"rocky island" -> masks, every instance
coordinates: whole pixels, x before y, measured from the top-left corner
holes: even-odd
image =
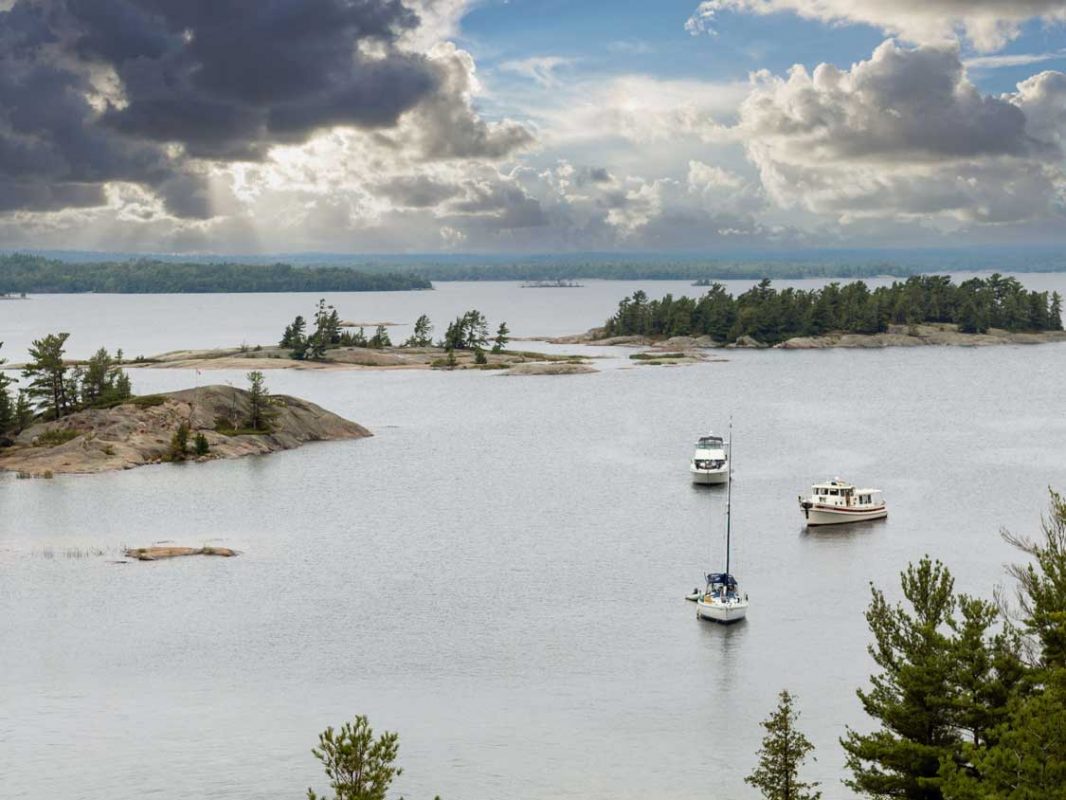
[[[0,448],[0,471],[13,471],[25,476],[96,473],[176,460],[204,461],[270,453],[297,448],[309,442],[356,439],[373,435],[365,428],[303,399],[281,395],[270,396],[269,424],[259,431],[242,427],[252,413],[252,392],[228,386],[212,385],[199,388],[135,397],[109,408],[89,408],[55,420],[34,422],[9,441],[9,446]],[[184,427],[183,437],[190,442],[202,436],[201,454],[192,449],[175,452],[175,434]]]
[[[832,330],[817,336],[799,336],[770,344],[747,334],[731,342],[716,340],[709,336],[675,336],[667,338],[635,335],[621,336],[607,336],[604,328],[595,328],[583,334],[545,339],[552,344],[578,344],[650,348],[649,358],[685,357],[702,361],[699,352],[709,349],[769,349],[802,350],[836,348],[873,349],[890,347],[941,346],[977,347],[1008,344],[1021,345],[1066,342],[1066,331],[1011,331],[992,327],[980,333],[961,331],[958,325],[947,323],[910,325],[888,325],[884,331],[875,333],[858,333]]]
[[[652,300],[641,290],[621,301],[615,314],[601,327],[580,335],[547,340],[556,343],[651,346],[673,350],[697,350],[708,347],[806,349],[938,345],[973,346],[1000,344],[1030,344],[1066,341],[1062,320],[1062,298],[1058,292],[1028,291],[1016,278],[993,274],[986,279],[972,278],[955,285],[948,276],[920,275],[871,290],[864,282],[832,283],[816,290],[776,289],[767,278],[735,298],[720,284],[713,284],[701,298],[667,296]]]

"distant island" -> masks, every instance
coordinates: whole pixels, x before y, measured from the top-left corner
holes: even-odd
[[[411,335],[403,342],[393,343],[385,323],[379,323],[369,335],[365,327],[343,322],[336,308],[321,299],[308,320],[300,314],[284,328],[277,345],[175,351],[146,358],[140,356],[128,362],[129,366],[175,368],[245,368],[253,365],[259,369],[294,368],[305,369],[396,368],[401,369],[500,370],[512,375],[576,374],[596,371],[580,356],[545,354],[509,348],[510,332],[505,321],[498,325],[495,336],[490,336],[488,320],[479,310],[471,309],[450,322],[439,340],[433,337],[434,325],[425,313],[415,321]]]
[[[622,300],[616,313],[596,333],[598,338],[643,337],[653,341],[681,337],[706,337],[707,342],[722,345],[774,346],[805,338],[810,341],[847,335],[880,336],[912,332],[919,337],[919,326],[949,326],[958,335],[988,336],[994,331],[1021,335],[1062,333],[1062,299],[1059,293],[1028,291],[1015,278],[994,274],[986,279],[974,278],[955,285],[947,276],[916,276],[871,290],[861,280],[843,285],[835,283],[809,291],[788,288],[777,291],[766,278],[750,290],[735,297],[717,282],[700,298],[664,296],[661,300],[650,300],[642,290]]]
[[[574,280],[561,278],[552,280],[540,280],[528,281],[522,284],[521,288],[582,288],[583,285]]]
[[[72,263],[23,254],[0,255],[0,296],[54,293],[224,293],[287,292],[352,292],[432,289],[432,283],[426,278],[412,272],[400,273],[366,272],[339,266],[314,266],[298,267],[282,263],[267,265],[232,263],[182,263],[154,260]]]

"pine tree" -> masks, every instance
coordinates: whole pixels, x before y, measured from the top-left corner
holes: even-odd
[[[988,747],[966,742],[959,760],[942,764],[944,796],[947,800],[1063,800],[1066,783],[1066,499],[1052,491],[1050,511],[1043,519],[1042,536],[1036,540],[1004,532],[1005,539],[1027,556],[1025,563],[1008,568],[1016,582],[1014,603],[1000,597],[1012,627],[1027,638],[1025,652],[1029,662],[1022,680],[1016,682],[1005,721],[992,731]]]
[[[72,396],[67,379],[67,367],[64,361],[65,343],[70,333],[50,334],[42,339],[33,341],[29,350],[31,360],[23,370],[23,376],[29,380],[27,391],[29,398],[44,416],[58,419],[70,412],[76,398]]]
[[[458,363],[456,356],[453,348],[449,347],[446,350],[445,366],[449,369],[455,369]]]
[[[475,359],[475,364],[484,365],[488,363],[487,358],[483,349],[477,346],[474,351]]]
[[[786,689],[780,693],[777,709],[761,724],[767,731],[758,754],[760,763],[744,781],[759,790],[766,800],[819,800],[821,792],[817,790],[818,783],[800,781],[799,772],[813,746],[803,733],[795,728],[800,714],[794,708],[794,698]]]
[[[206,437],[202,432],[198,432],[194,440],[194,451],[197,456],[204,456],[208,454],[210,449]]]
[[[849,728],[841,742],[852,777],[844,783],[861,794],[905,800],[940,800],[938,772],[941,761],[952,757],[958,745],[950,704],[952,672],[951,644],[944,630],[956,605],[951,574],[941,563],[922,558],[917,567],[911,564],[901,576],[902,587],[909,609],[900,604],[890,605],[881,591],[871,586],[872,600],[865,616],[875,640],[868,650],[882,672],[871,677],[872,690],[857,692],[866,713],[881,725],[872,733],[862,734]]]
[[[190,429],[187,422],[182,421],[174,433],[171,440],[168,456],[171,461],[184,461],[188,451],[188,440]]]
[[[16,426],[15,425],[15,402],[10,394],[9,387],[12,381],[1,368],[6,363],[6,359],[0,358],[0,435]],[[4,342],[0,342],[1,349]]]
[[[501,322],[498,329],[493,345],[492,350],[493,353],[501,353],[506,347],[510,340],[509,335],[510,332],[505,322]]]
[[[384,800],[394,779],[402,773],[402,769],[394,766],[398,751],[398,735],[387,732],[376,738],[366,716],[358,716],[350,723],[345,723],[338,732],[330,727],[320,734],[318,747],[312,749],[313,755],[322,763],[334,794],[334,800]],[[328,800],[308,788],[307,800]]]
[[[1049,309],[1048,320],[1048,328],[1051,330],[1062,330],[1063,328],[1061,313],[1062,311],[1062,297],[1058,291],[1052,293]]]
[[[32,424],[34,419],[34,411],[28,394],[25,390],[20,390],[17,396],[15,406],[15,429],[16,433],[20,433]]]
[[[447,350],[464,349],[466,342],[466,323],[467,321],[465,317],[458,317],[455,321],[449,324],[446,330],[441,346]]]
[[[271,404],[270,397],[265,382],[265,377],[261,371],[255,370],[246,374],[249,382],[249,410],[248,427],[255,431],[268,430],[273,414],[270,408]]]
[[[488,324],[486,318],[478,310],[470,310],[463,316],[465,336],[464,348],[469,349],[482,348],[487,344],[488,338]]]
[[[376,327],[375,333],[367,343],[367,346],[371,348],[380,349],[387,347],[391,347],[392,343],[387,330],[382,324]]]
[[[306,327],[306,321],[301,315],[297,315],[292,324],[286,327],[279,345],[280,347],[295,350],[303,346]]]
[[[131,396],[129,378],[105,348],[100,348],[88,361],[80,382],[76,381],[72,373],[72,383],[78,384],[81,404],[85,407],[127,399]]]
[[[429,347],[432,343],[432,326],[429,317],[423,313],[415,322],[412,334],[403,345],[409,347]]]
[[[338,312],[334,307],[330,306],[331,311],[327,319],[326,328],[326,334],[330,344],[338,344],[340,340],[341,326],[341,321]]]

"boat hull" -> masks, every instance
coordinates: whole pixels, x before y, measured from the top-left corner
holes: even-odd
[[[707,602],[700,598],[696,602],[697,618],[717,622],[723,624],[729,624],[741,621],[745,618],[748,608],[748,601],[729,603]]]
[[[882,519],[887,517],[887,507],[883,506],[875,509],[852,509],[819,507],[803,508],[807,527],[814,527],[844,524]]]
[[[690,466],[690,471],[693,484],[711,485],[724,484],[728,481],[728,472],[727,468],[715,470],[698,469]]]

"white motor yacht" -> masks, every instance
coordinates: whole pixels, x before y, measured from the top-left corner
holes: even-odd
[[[699,438],[696,444],[694,454],[690,462],[690,471],[693,483],[702,484],[724,484],[728,478],[728,460],[727,445],[721,436],[710,434]]]
[[[887,517],[887,508],[880,489],[858,488],[851,484],[836,479],[812,485],[810,496],[806,498],[799,496],[799,503],[808,527],[873,520]]]

